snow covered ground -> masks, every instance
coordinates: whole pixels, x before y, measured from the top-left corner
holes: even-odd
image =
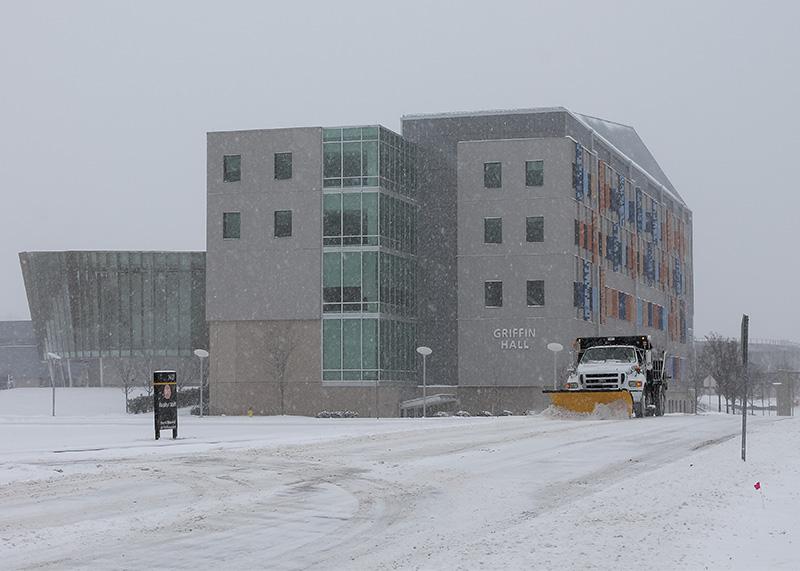
[[[179,439],[152,440],[152,415],[125,415],[123,393],[117,389],[59,389],[56,418],[50,417],[49,389],[16,389],[0,392],[0,556],[2,568],[70,568],[460,569],[505,568],[798,569],[800,560],[800,423],[797,418],[749,417],[748,462],[740,461],[740,416],[705,414],[629,420],[540,416],[485,418],[383,419],[315,419],[296,417],[180,417]]]

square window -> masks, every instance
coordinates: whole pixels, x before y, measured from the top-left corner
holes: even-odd
[[[542,216],[526,217],[526,242],[543,242],[544,238],[544,219]]]
[[[241,221],[241,212],[223,212],[223,239],[240,239]]]
[[[292,152],[285,152],[283,153],[274,153],[274,176],[275,180],[287,180],[292,178]]]
[[[487,281],[485,284],[485,307],[502,307],[503,303],[503,283],[500,281]]]
[[[526,186],[543,186],[543,160],[538,160],[536,161],[526,161]]]
[[[236,182],[241,180],[241,155],[225,155],[223,161],[223,178],[224,182]]]
[[[529,307],[536,306],[544,306],[545,302],[544,295],[544,280],[527,280],[527,304]]]
[[[289,210],[274,211],[274,237],[288,237],[292,236],[292,210]]]
[[[502,243],[502,218],[484,218],[484,242],[490,244],[498,244]]]
[[[484,184],[485,188],[501,188],[502,181],[501,170],[501,162],[488,162],[484,164]]]

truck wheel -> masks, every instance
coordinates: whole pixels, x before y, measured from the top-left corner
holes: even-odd
[[[655,412],[656,416],[663,416],[665,412],[665,392],[663,387],[659,387],[657,394],[656,401],[656,407]]]
[[[634,403],[633,408],[634,412],[634,416],[637,418],[642,418],[644,415],[644,411],[646,410],[643,405],[644,405],[644,399],[643,399],[638,403]]]

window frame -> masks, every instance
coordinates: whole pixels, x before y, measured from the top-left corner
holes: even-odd
[[[494,309],[503,307],[503,280],[484,280],[484,307]],[[500,293],[499,305],[488,305],[489,284],[500,284],[499,295]]]
[[[503,238],[502,217],[483,217],[484,225],[484,244],[503,244]],[[487,230],[488,232],[487,224],[491,221],[499,221],[499,241],[488,241],[487,236]]]
[[[526,216],[526,243],[542,243],[545,241],[545,237],[544,216],[540,216]],[[541,219],[541,240],[531,240],[529,232],[529,221],[533,220],[536,219]]]
[[[241,180],[241,158],[241,154],[232,154],[230,155],[223,155],[223,183],[240,182]],[[229,171],[228,164],[228,159],[238,158],[237,178],[232,178],[232,174],[234,171]]]
[[[483,164],[483,183],[485,189],[502,189],[502,161],[485,161]],[[497,165],[499,170],[498,169],[497,186],[490,186],[487,181],[488,171],[488,167],[491,165]]]
[[[278,152],[274,153],[273,158],[273,162],[274,180],[291,180],[293,177],[293,155],[291,151],[284,152]],[[288,156],[288,176],[279,176],[279,172],[278,168],[279,162],[279,156],[284,158]],[[285,163],[281,165],[285,167]]]
[[[545,280],[526,280],[526,303],[527,307],[543,307],[546,305],[545,286]],[[535,283],[541,283],[541,304],[530,304],[530,294],[528,288]]]
[[[525,160],[525,184],[526,188],[540,187],[544,185],[544,159],[535,159],[533,160]],[[541,163],[541,172],[540,170],[541,178],[539,184],[530,184],[528,176],[529,174],[528,165],[534,163]]]
[[[241,240],[241,211],[223,211],[222,236],[223,240]],[[238,231],[237,236],[226,236],[226,219],[228,215],[234,215],[234,214],[238,215]]]
[[[293,236],[293,211],[289,209],[290,210],[275,210],[273,213],[273,238],[287,238]],[[289,212],[288,227],[288,234],[278,234],[278,218],[279,214],[283,214]]]

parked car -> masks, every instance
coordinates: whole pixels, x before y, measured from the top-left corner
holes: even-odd
[[[467,411],[461,410],[454,413],[454,416],[463,417],[470,417],[471,415]]]
[[[480,412],[479,412],[477,416],[490,417],[494,416],[490,411],[484,410]]]
[[[448,412],[444,411],[438,411],[432,416],[437,417],[446,417],[450,416]]]

